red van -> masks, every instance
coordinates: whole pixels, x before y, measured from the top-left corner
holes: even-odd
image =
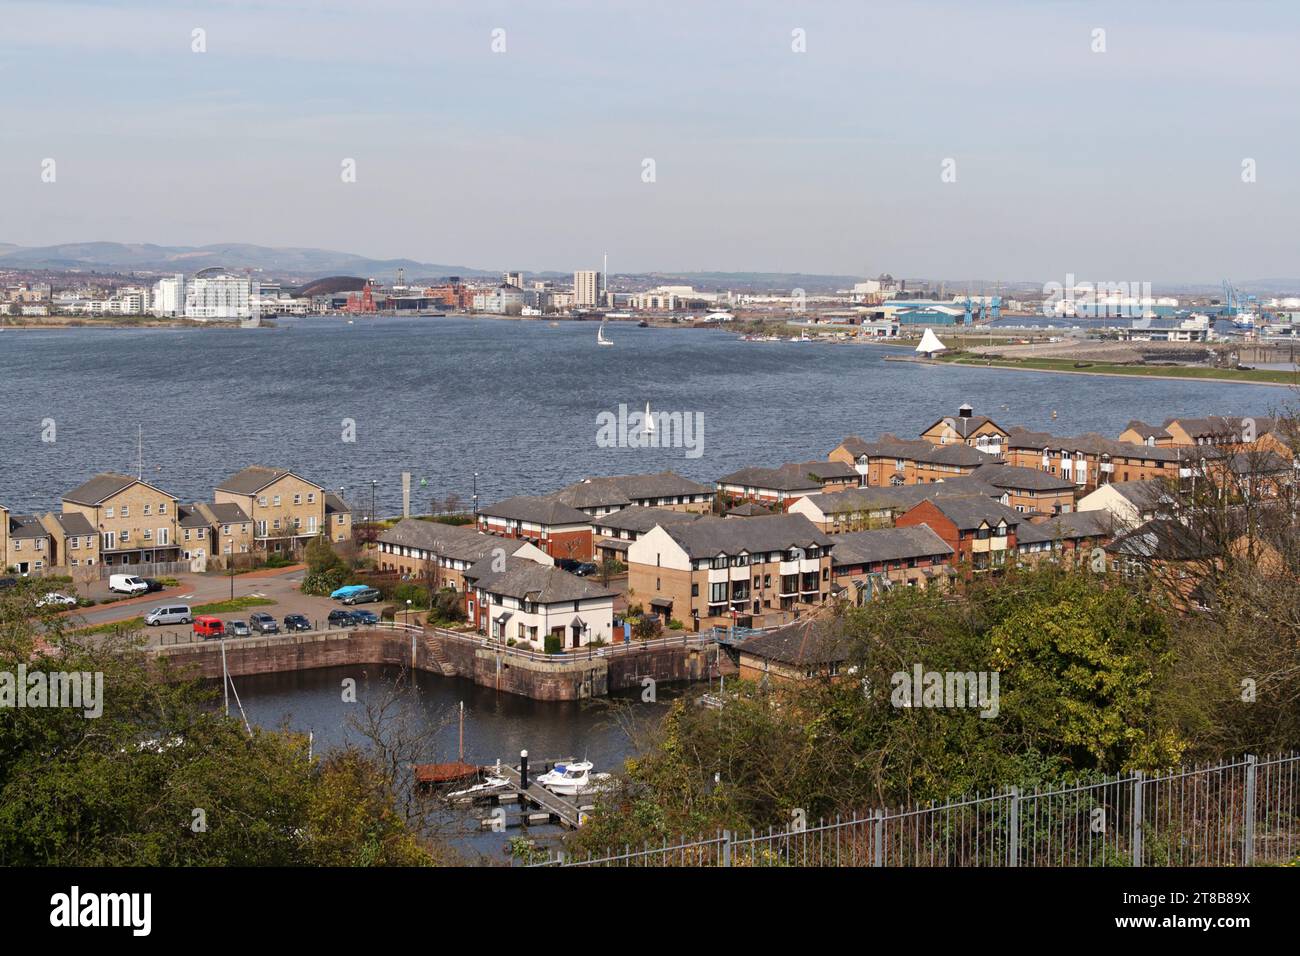
[[[221,619],[210,616],[199,616],[194,619],[193,626],[195,635],[207,639],[224,637],[225,633],[224,623]]]

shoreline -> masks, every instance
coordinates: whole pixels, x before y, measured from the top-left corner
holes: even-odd
[[[883,361],[900,362],[924,365],[1033,373],[1077,375],[1108,377],[1136,380],[1154,380],[1188,382],[1209,382],[1250,386],[1293,388],[1300,386],[1300,372],[1296,383],[1257,381],[1209,376],[1185,376],[1161,374],[1142,375],[1108,371],[1091,371],[1084,369],[1055,369],[1029,368],[1002,364],[982,365],[971,363],[962,363],[904,357],[885,357]]]

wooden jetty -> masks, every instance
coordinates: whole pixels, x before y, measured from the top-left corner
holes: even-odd
[[[527,788],[522,786],[519,768],[502,765],[500,775],[508,781],[508,790],[516,795],[522,804],[530,804],[544,811],[555,821],[574,830],[581,825],[581,810],[577,803],[550,791],[536,782],[532,767]]]

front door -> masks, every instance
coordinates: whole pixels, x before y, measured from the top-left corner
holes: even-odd
[[[575,648],[580,647],[580,641],[583,628],[581,624],[575,623],[571,627],[571,646]]]

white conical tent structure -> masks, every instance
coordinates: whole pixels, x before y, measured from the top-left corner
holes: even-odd
[[[915,351],[919,354],[924,354],[930,356],[942,351],[946,351],[947,347],[940,341],[932,329],[927,328],[920,342]]]

